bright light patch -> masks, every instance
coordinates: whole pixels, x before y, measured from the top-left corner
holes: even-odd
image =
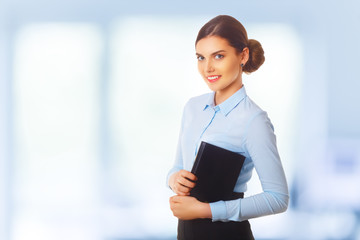
[[[87,228],[96,226],[94,221],[84,222],[87,217],[94,214],[94,207],[98,202],[98,164],[97,160],[98,150],[97,134],[98,120],[98,109],[99,55],[101,51],[101,41],[97,29],[90,25],[82,24],[49,24],[30,24],[22,28],[16,38],[16,47],[14,77],[14,116],[15,146],[16,150],[15,157],[14,195],[15,193],[13,234],[15,240],[32,239],[96,239],[94,229],[89,235]]]

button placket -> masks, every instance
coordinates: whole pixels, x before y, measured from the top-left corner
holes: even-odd
[[[216,106],[213,108],[214,112],[214,113],[210,121],[204,129],[199,138],[195,151],[195,156],[197,155],[199,144],[200,146],[201,140],[204,134],[212,123],[216,115],[220,110],[219,106]]]

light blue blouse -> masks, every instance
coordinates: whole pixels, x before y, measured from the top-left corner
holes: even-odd
[[[204,141],[232,151],[240,153],[246,157],[244,164],[237,181],[234,192],[245,192],[247,189],[247,183],[251,177],[254,166],[261,181],[263,192],[256,195],[229,201],[221,201],[210,203],[213,221],[241,221],[261,216],[283,212],[287,209],[289,198],[287,183],[276,145],[276,139],[273,127],[266,113],[255,104],[247,95],[244,86],[222,103],[216,106],[214,104],[214,92],[191,98],[187,103],[184,108],[175,162],[173,167],[169,172],[167,178],[167,183],[172,174],[182,169],[191,171],[197,152],[200,142]]]

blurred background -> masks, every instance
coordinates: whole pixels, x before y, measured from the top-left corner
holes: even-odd
[[[248,36],[261,42],[265,51],[266,62],[258,71],[250,75],[244,75],[244,82],[249,96],[267,111],[275,127],[279,148],[291,193],[291,202],[287,213],[250,220],[256,239],[360,239],[360,73],[358,67],[360,51],[360,2],[355,0],[288,1],[284,0],[224,1],[201,0],[195,1],[135,0],[131,1],[67,0],[0,0],[0,240],[64,240],[175,239],[177,221],[169,209],[168,198],[173,194],[166,188],[165,177],[173,163],[183,106],[189,98],[209,91],[197,72],[194,44],[198,29],[209,20],[219,14],[232,15],[242,22],[248,32]],[[262,190],[255,173],[249,185],[248,196]]]

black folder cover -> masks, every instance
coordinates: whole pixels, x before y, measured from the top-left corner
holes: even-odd
[[[215,202],[221,200],[226,200],[231,199],[235,185],[245,159],[242,155],[214,145],[202,141],[192,169],[192,173],[197,176],[196,186],[191,190],[190,195],[202,202]]]

